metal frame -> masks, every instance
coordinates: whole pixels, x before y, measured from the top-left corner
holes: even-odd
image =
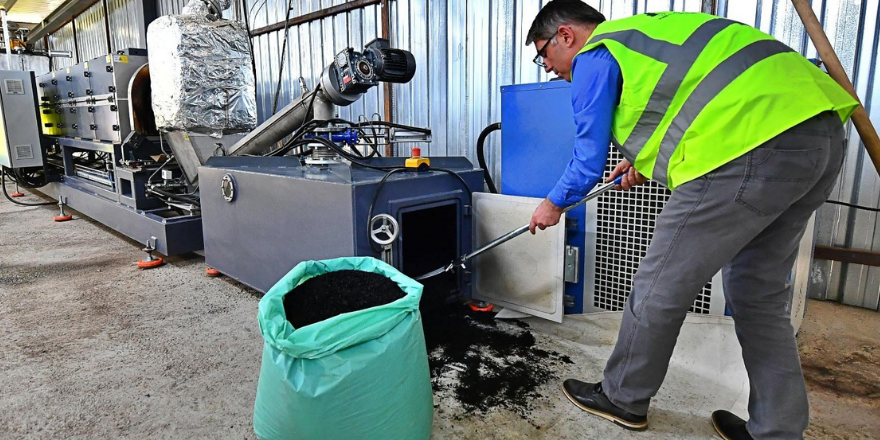
[[[110,228],[142,244],[154,236],[156,250],[163,255],[175,255],[200,250],[204,247],[202,237],[202,225],[201,218],[197,216],[180,216],[170,218],[160,215],[168,209],[137,210],[106,198],[98,193],[93,185],[78,183],[76,178],[68,178],[62,183],[51,183],[38,191],[56,199],[61,195],[67,206],[80,212]]]
[[[385,0],[355,0],[333,6],[286,20],[281,22],[259,28],[251,31],[250,35],[254,37],[282,29],[293,26],[332,16],[364,7],[385,2]]]
[[[64,170],[62,179],[38,190],[55,198],[60,197],[66,205],[120,233],[142,243],[155,237],[153,245],[160,254],[173,255],[203,249],[201,218],[194,209],[181,215],[160,198],[147,196],[147,179],[161,167],[149,164],[130,167],[120,164],[123,150],[129,142],[140,147],[135,150],[126,149],[127,154],[142,161],[152,154],[158,154],[159,147],[147,137],[133,140],[128,111],[129,102],[128,91],[130,78],[146,61],[143,51],[134,50],[126,55],[110,55],[81,63],[40,77],[40,96],[47,98],[47,111],[61,110],[69,118],[63,121],[65,128],[59,134],[56,127],[44,127],[49,140],[54,140],[60,149]],[[107,153],[113,166],[111,170],[78,169],[74,160],[74,154],[81,151]],[[74,123],[81,125],[75,130],[67,129]]]

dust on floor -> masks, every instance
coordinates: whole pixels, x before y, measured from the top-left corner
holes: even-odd
[[[206,278],[204,259],[195,254],[167,259],[169,264],[157,270],[143,271],[135,263],[144,256],[141,246],[75,214],[75,220],[57,224],[52,219],[56,208],[22,208],[0,201],[0,410],[0,438],[252,438],[252,416],[262,344],[256,319],[258,299],[253,292],[227,280]]]
[[[810,301],[798,338],[799,351],[808,389],[811,409],[811,424],[806,433],[807,438],[850,439],[880,439],[880,313],[830,302]]]
[[[479,415],[493,411],[504,410],[518,414],[525,420],[531,422],[530,415],[535,407],[545,404],[547,400],[541,392],[550,381],[557,383],[562,365],[574,363],[569,357],[554,351],[541,348],[526,323],[519,321],[508,322],[494,319],[494,313],[471,311],[464,305],[452,304],[446,307],[427,311],[422,315],[434,394],[438,409],[444,400],[455,400],[466,414]]]

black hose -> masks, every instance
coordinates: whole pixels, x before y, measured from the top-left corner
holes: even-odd
[[[381,156],[378,149],[378,146],[375,140],[376,136],[375,129],[371,127],[371,130],[373,133],[374,138],[373,141],[370,141],[370,135],[360,128],[357,130],[361,137],[367,144],[371,149],[371,153],[367,157]]]
[[[880,212],[880,208],[876,208],[860,205],[834,200],[826,200],[826,203],[844,206],[850,207],[852,208],[864,210],[872,212]]]
[[[54,205],[58,202],[51,202],[31,203],[21,202],[14,199],[9,195],[6,186],[6,174],[5,169],[0,168],[0,185],[2,185],[2,191],[5,197],[11,202],[18,205],[25,206],[43,206]]]
[[[455,177],[464,187],[468,194],[470,199],[472,199],[472,192],[470,188],[464,179],[457,173],[451,170],[440,168],[433,167],[428,170],[433,171],[438,171],[446,173],[451,175]]]
[[[428,128],[418,127],[401,124],[383,121],[367,121],[365,122],[361,122],[353,125],[358,127],[381,126],[392,128],[398,128],[426,134],[432,134],[431,129]]]
[[[200,202],[198,199],[179,194],[176,194],[166,191],[155,188],[148,188],[145,190],[149,193],[155,194],[159,196],[168,198],[168,199],[184,203],[189,203],[200,207]]]
[[[45,177],[45,171],[36,171],[28,172],[23,169],[12,169],[5,167],[3,167],[7,176],[15,183],[24,188],[29,189],[36,189],[44,186],[48,183]]]
[[[250,50],[250,59],[252,66],[252,73],[256,79],[257,73],[254,54],[253,40],[251,37],[251,30],[249,20],[250,11],[248,9],[246,2],[237,2],[242,9],[244,22],[248,37],[248,41]]]
[[[272,111],[271,115],[275,115],[277,109],[278,99],[282,85],[284,65],[287,48],[290,18],[291,6],[292,0],[289,0],[287,6],[287,11],[285,19],[283,42],[281,50],[279,68],[279,77],[273,101]]]
[[[405,167],[395,166],[375,166],[362,161],[357,157],[350,153],[346,152],[343,148],[338,146],[328,139],[320,137],[310,138],[309,141],[315,141],[324,145],[333,150],[338,154],[355,165],[376,170],[386,171],[400,169],[405,169]]]
[[[334,118],[325,120],[310,120],[304,123],[294,132],[290,138],[281,148],[264,154],[264,156],[282,156],[297,146],[304,145],[300,142],[304,140],[303,136],[307,133],[319,127],[331,124],[345,124],[352,128],[357,130],[370,147],[372,151],[369,155],[365,156],[358,151],[354,153],[341,153],[343,157],[361,166],[379,170],[387,170],[394,167],[375,167],[356,160],[366,158],[377,156],[381,156],[378,150],[378,145],[369,141],[369,136],[363,129],[368,127],[381,126],[404,129],[423,133],[430,134],[431,130],[427,129],[382,121],[371,121],[360,123],[355,123],[342,119]],[[312,103],[314,100],[314,95],[311,103],[310,101],[307,113],[311,111]],[[338,148],[328,145],[328,147],[338,151]]]
[[[377,252],[381,252],[381,250],[376,248],[371,236],[370,225],[373,215],[374,208],[379,196],[381,190],[388,178],[395,173],[406,171],[406,168],[396,168],[389,171],[380,181],[375,191],[368,210],[367,228],[368,242],[370,243],[371,249]]]
[[[381,250],[376,248],[370,234],[370,223],[373,217],[374,208],[382,188],[390,176],[396,173],[405,171],[418,172],[414,170],[405,168],[394,168],[383,177],[378,184],[368,209],[368,219],[367,228],[368,240],[372,249],[377,252],[381,252]],[[463,178],[457,173],[451,170],[440,168],[430,168],[430,171],[437,171],[446,173],[456,178],[465,187],[472,204],[473,195],[471,189]]]
[[[487,166],[484,154],[484,143],[488,135],[492,132],[501,129],[501,123],[493,123],[485,128],[480,134],[477,141],[477,157],[479,165],[483,170],[484,175],[488,188],[491,193],[498,193],[498,191],[494,184],[493,180]]]

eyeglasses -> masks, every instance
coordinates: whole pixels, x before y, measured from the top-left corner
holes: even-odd
[[[543,68],[547,67],[546,63],[543,62],[543,54],[545,50],[550,43],[553,38],[558,34],[558,30],[548,39],[538,52],[536,56],[533,58],[533,62],[537,65]]]

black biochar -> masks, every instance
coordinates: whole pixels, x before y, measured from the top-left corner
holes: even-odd
[[[502,408],[515,412],[526,420],[536,401],[548,399],[540,394],[540,387],[552,380],[558,379],[562,364],[572,364],[570,357],[555,352],[539,348],[526,323],[519,321],[501,322],[494,320],[494,313],[474,312],[460,306],[452,306],[427,312],[423,316],[433,389],[442,398],[450,396],[459,402],[467,412],[485,413],[497,408]]]
[[[283,301],[286,317],[295,329],[319,322],[341,314],[365,309],[390,303],[405,296],[405,292],[394,281],[380,274],[355,270],[341,270],[327,273],[310,278],[286,294]]]

